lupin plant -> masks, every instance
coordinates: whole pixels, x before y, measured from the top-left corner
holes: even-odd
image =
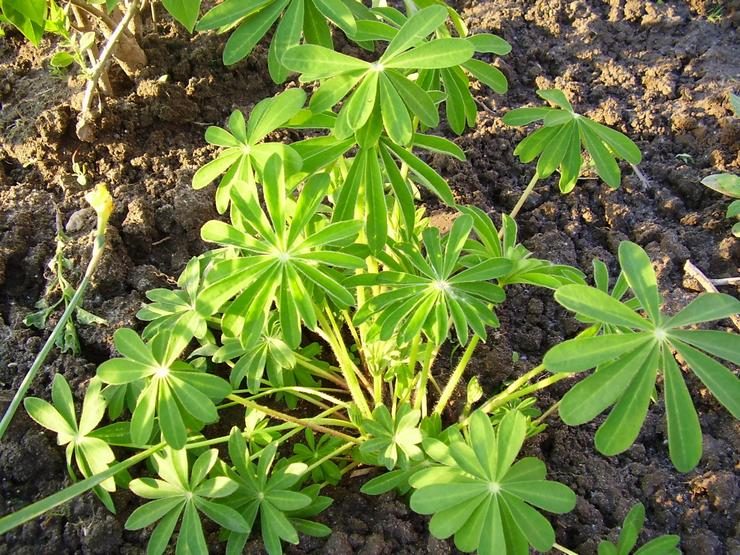
[[[492,35],[469,36],[459,14],[437,2],[408,3],[408,15],[389,7],[366,8],[353,2],[285,0],[242,4],[229,0],[210,10],[197,27],[233,30],[224,53],[227,63],[243,58],[282,13],[270,50],[270,71],[278,82],[297,71],[302,83],[319,82],[307,106],[302,89],[290,89],[258,104],[247,117],[234,111],[226,128],[207,129],[206,141],[224,149],[194,175],[193,186],[204,187],[223,174],[215,193],[218,210],[229,218],[205,223],[201,237],[214,248],[188,263],[175,291],[153,290],[138,316],[148,322],[141,337],[128,328],[115,332],[118,357],[102,363],[82,406],[96,406],[95,419],[84,408],[78,425],[69,396],[55,393],[55,409],[37,398],[26,401],[30,414],[67,444],[84,479],[55,495],[0,519],[2,533],[92,488],[107,499],[113,482],[150,501],[131,513],[125,525],[132,530],[155,524],[147,551],[161,554],[180,523],[176,553],[205,553],[201,517],[221,525],[227,553],[241,553],[247,539],[259,529],[269,555],[282,553],[282,542],[297,543],[301,533],[323,537],[331,531],[314,519],[331,501],[319,491],[361,464],[378,467],[380,473],[362,487],[368,495],[394,490],[410,495],[410,508],[431,517],[430,533],[453,540],[460,550],[505,555],[559,549],[552,526],[540,512],[563,513],[575,507],[575,494],[565,484],[547,480],[544,462],[518,454],[527,438],[540,432],[555,406],[539,414],[532,406],[534,393],[586,369],[597,369],[568,392],[559,405],[563,421],[576,426],[614,405],[595,442],[604,454],[620,453],[634,441],[662,373],[671,459],[681,472],[697,465],[702,437],[680,366],[683,360],[737,418],[738,379],[713,356],[737,363],[738,335],[721,331],[685,329],[738,313],[739,301],[724,294],[704,293],[676,315],[665,314],[650,260],[639,246],[625,241],[619,249],[620,275],[611,291],[605,264],[595,262],[595,287],[588,286],[581,270],[535,258],[519,241],[515,217],[535,183],[559,169],[561,191],[570,192],[581,173],[584,147],[607,186],[619,186],[618,158],[639,163],[639,150],[627,137],[578,115],[560,90],[539,93],[559,108],[527,108],[510,112],[505,120],[521,126],[543,118],[544,126],[516,147],[524,162],[539,158],[532,184],[498,228],[482,209],[457,205],[452,188],[414,149],[443,153],[464,161],[464,152],[451,141],[424,132],[438,124],[441,105],[454,132],[476,120],[469,88],[471,76],[498,91],[506,90],[501,72],[473,55],[508,52],[508,43]],[[577,337],[554,347],[540,365],[493,391],[483,391],[467,368],[478,344],[489,337],[509,286],[518,282],[546,288],[585,325]],[[417,203],[429,191],[457,215],[448,232],[434,227]],[[371,61],[332,51],[329,21],[370,51],[383,44]],[[290,145],[265,140],[279,127],[310,130],[311,136]],[[218,437],[209,425],[236,410],[245,423]],[[462,351],[454,368],[446,368],[438,353],[445,342]],[[94,430],[106,404],[116,432]],[[135,452],[118,463],[99,441]],[[468,402],[463,410],[450,402],[468,379]],[[159,480],[135,465],[149,458]],[[101,458],[92,465],[88,445],[97,445]]]

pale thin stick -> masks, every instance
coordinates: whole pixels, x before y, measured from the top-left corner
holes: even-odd
[[[729,278],[725,278],[713,279],[709,280],[716,286],[725,285],[740,285],[740,277],[733,277]]]
[[[689,260],[687,260],[684,265],[684,271],[689,275],[698,281],[700,285],[710,292],[717,293],[719,292],[715,285],[716,282],[721,280],[713,280],[709,278]],[[739,331],[740,329],[740,318],[737,314],[729,317]],[[726,278],[729,280],[735,280],[738,278]],[[726,283],[718,283],[721,285]]]
[[[636,164],[630,164],[634,172],[637,176],[645,189],[651,189],[651,184],[649,180],[639,168]]]
[[[83,10],[97,18],[111,31],[115,29],[116,25],[115,21],[103,11],[96,8],[80,0],[70,0],[70,4],[75,8]]]
[[[87,32],[92,30],[86,15],[78,5],[73,2],[72,5],[72,11],[78,26],[79,26],[78,30],[80,34]],[[100,78],[100,83],[99,87],[103,95],[112,96],[112,88],[107,72],[103,72]],[[87,50],[86,54],[91,67],[94,67],[99,53],[97,46],[93,43]],[[87,71],[87,67],[83,67],[83,70]]]

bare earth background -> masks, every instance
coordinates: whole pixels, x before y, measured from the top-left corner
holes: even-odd
[[[621,190],[612,191],[594,179],[583,180],[572,195],[560,197],[553,182],[538,186],[520,217],[520,238],[537,256],[591,270],[591,258],[599,256],[614,270],[617,243],[626,238],[640,243],[653,258],[669,310],[690,301],[701,288],[683,275],[682,266],[688,258],[712,277],[736,276],[740,250],[723,215],[728,201],[698,184],[702,177],[718,171],[738,171],[740,132],[727,95],[738,88],[738,2],[619,0],[470,0],[458,5],[473,32],[495,32],[513,44],[513,53],[497,63],[510,80],[510,93],[499,97],[483,86],[476,91],[480,107],[478,127],[456,140],[469,156],[465,163],[434,156],[431,161],[448,178],[459,200],[497,213],[511,209],[533,170],[518,163],[511,154],[523,131],[505,127],[500,118],[508,109],[535,102],[535,89],[556,86],[565,90],[577,109],[630,135],[643,150],[645,184],[627,167]],[[142,327],[134,318],[148,288],[170,286],[189,258],[208,248],[198,237],[201,224],[215,217],[211,188],[196,192],[189,187],[193,172],[214,154],[202,138],[206,124],[222,125],[234,107],[247,112],[254,103],[278,90],[267,78],[265,45],[259,46],[251,58],[229,69],[219,61],[225,38],[206,34],[192,38],[163,17],[144,42],[151,64],[135,84],[114,70],[116,98],[108,101],[96,144],[82,144],[74,137],[75,101],[79,104],[80,80],[49,74],[50,43],[37,51],[12,32],[0,42],[0,403],[7,404],[46,336],[21,324],[43,291],[45,266],[54,251],[55,209],[73,223],[68,254],[81,268],[86,264],[94,219],[71,172],[72,157],[86,165],[90,182],[106,181],[116,201],[106,257],[87,296],[84,307],[109,320],[108,327],[79,327],[83,357],[52,354],[30,393],[48,399],[53,374],[63,372],[79,398],[98,364],[112,355],[112,331],[123,326]],[[597,423],[570,429],[552,418],[550,428],[527,445],[528,454],[543,457],[553,478],[570,485],[579,496],[575,511],[553,519],[559,542],[583,554],[595,553],[599,539],[615,537],[625,512],[639,499],[647,508],[645,539],[664,533],[680,533],[685,554],[740,554],[737,462],[739,427],[696,380],[689,380],[704,432],[704,456],[696,471],[683,475],[673,471],[668,458],[662,405],[652,405],[643,433],[628,452],[613,458],[600,457],[592,445]],[[321,518],[335,530],[327,540],[305,539],[289,553],[440,554],[456,552],[452,543],[433,539],[426,530],[427,519],[413,514],[402,499],[388,494],[375,499],[358,493],[364,478],[356,478],[329,492],[337,500]],[[124,532],[123,523],[137,503],[130,493],[117,494],[118,515],[111,515],[89,494],[0,538],[0,554],[142,553],[148,532]],[[548,292],[515,286],[500,311],[502,326],[477,353],[471,366],[488,392],[537,363],[551,345],[577,332],[577,323],[556,306]],[[63,454],[52,434],[42,430],[21,411],[0,447],[0,513],[5,514],[69,485]],[[541,400],[544,409],[567,389],[564,385]],[[440,356],[439,374],[449,372],[450,362]],[[261,553],[257,538],[249,544],[249,553]],[[224,549],[211,534],[213,552]],[[514,350],[523,358],[512,365]]]

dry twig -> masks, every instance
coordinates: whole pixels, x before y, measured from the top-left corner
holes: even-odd
[[[716,285],[733,285],[740,282],[740,278],[726,278],[714,280],[709,278],[688,259],[684,265],[684,271],[689,275],[698,281],[701,286],[707,291],[716,293],[719,292]],[[737,329],[740,330],[740,317],[736,315],[730,317]]]

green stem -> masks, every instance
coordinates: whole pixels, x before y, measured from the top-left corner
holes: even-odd
[[[373,393],[372,386],[362,371],[356,366],[352,360],[346,345],[342,337],[342,332],[336,320],[330,307],[325,303],[325,312],[331,327],[335,344],[341,353],[343,358],[349,365],[367,391],[371,394]]]
[[[518,390],[505,396],[498,395],[490,402],[485,404],[486,412],[489,412],[503,405],[512,400],[522,397],[539,390],[544,389],[562,380],[574,376],[570,373],[558,373],[539,381],[532,385]]]
[[[91,258],[84,275],[76,291],[43,347],[36,357],[30,369],[29,369],[0,422],[0,440],[4,435],[14,415],[49,353],[54,346],[57,339],[63,331],[66,324],[79,304],[102,257],[105,244],[105,236],[106,222],[101,222],[96,233]]]
[[[560,404],[560,400],[559,400],[551,406],[539,417],[532,422],[532,426],[537,426],[545,420],[552,414],[557,410]]]
[[[296,360],[297,364],[308,370],[316,376],[331,382],[348,391],[347,383],[339,377],[313,364],[309,358],[299,354],[300,353],[295,353]]]
[[[479,335],[474,335],[466,348],[455,369],[449,379],[432,413],[441,415],[455,390],[480,340]]]
[[[533,190],[537,181],[538,183],[539,176],[536,171],[514,207],[509,215],[513,219],[515,219],[522,207]]]
[[[315,310],[321,328],[317,330],[328,343],[334,352],[340,367],[340,370],[348,387],[353,400],[362,414],[368,418],[372,414],[358,379],[359,371],[351,360],[341,339],[334,336],[331,325],[321,309]]]
[[[342,315],[353,339],[354,340],[363,366],[373,380],[372,389],[370,392],[373,396],[373,400],[375,405],[382,403],[382,391],[380,391],[380,398],[378,395],[377,381],[373,372],[368,362],[368,358],[365,349],[365,345],[351,319],[350,315],[347,310],[342,311]]]
[[[567,555],[579,555],[578,553],[571,550],[557,543],[554,543],[552,547],[556,549]]]
[[[411,343],[409,357],[409,362],[408,366],[410,374],[412,375],[415,373],[418,354],[418,350],[420,343],[420,335],[416,335],[413,339]]]
[[[262,390],[258,393],[250,396],[252,400],[268,396],[277,393],[291,393],[300,398],[315,405],[319,406],[323,404],[310,397],[313,395],[319,397],[333,404],[342,408],[348,408],[348,403],[326,393],[319,388],[313,388],[298,386],[283,386],[285,387],[271,388]],[[328,406],[320,406],[325,410],[329,408]],[[231,394],[238,393],[242,391],[236,391]]]
[[[308,428],[321,433],[332,435],[349,442],[356,443],[360,443],[360,440],[356,438],[324,426],[316,424],[309,420],[300,419],[284,413],[234,395],[229,395],[227,398],[248,408],[262,412],[267,415],[282,421],[291,423]]]
[[[110,467],[104,471],[83,480],[75,483],[59,492],[34,503],[0,519],[0,535],[32,519],[40,516],[50,510],[97,486],[107,479],[155,454],[166,446],[166,442],[162,442],[125,460]]]
[[[422,415],[426,417],[427,384],[432,366],[438,350],[431,341],[427,345],[424,362],[415,393],[414,402],[414,409],[418,410],[422,410]]]
[[[535,377],[545,371],[544,365],[540,364],[513,382],[503,391],[496,396],[492,398],[481,406],[479,409],[486,413],[490,413],[493,407],[499,406],[499,399],[506,398],[524,384],[528,382]],[[466,417],[461,424],[463,425],[467,425],[469,417]]]
[[[306,468],[306,469],[303,473],[304,475],[310,472],[314,469],[320,466],[325,462],[339,455],[350,448],[353,447],[353,443],[346,443],[312,464]]]
[[[304,428],[294,423],[285,422],[278,425],[265,428],[261,431],[267,432],[289,430],[274,442],[279,445],[301,432]],[[221,437],[197,441],[186,444],[185,449],[193,449],[207,447],[224,443],[228,441],[230,434]],[[339,410],[339,407],[333,407],[312,418],[314,422],[330,422],[334,420],[326,417]],[[258,458],[262,452],[262,448],[251,454],[249,460],[254,460]],[[247,440],[252,432],[245,431],[240,434]],[[198,435],[188,440],[201,438],[204,436]],[[342,425],[341,421],[338,425]]]

